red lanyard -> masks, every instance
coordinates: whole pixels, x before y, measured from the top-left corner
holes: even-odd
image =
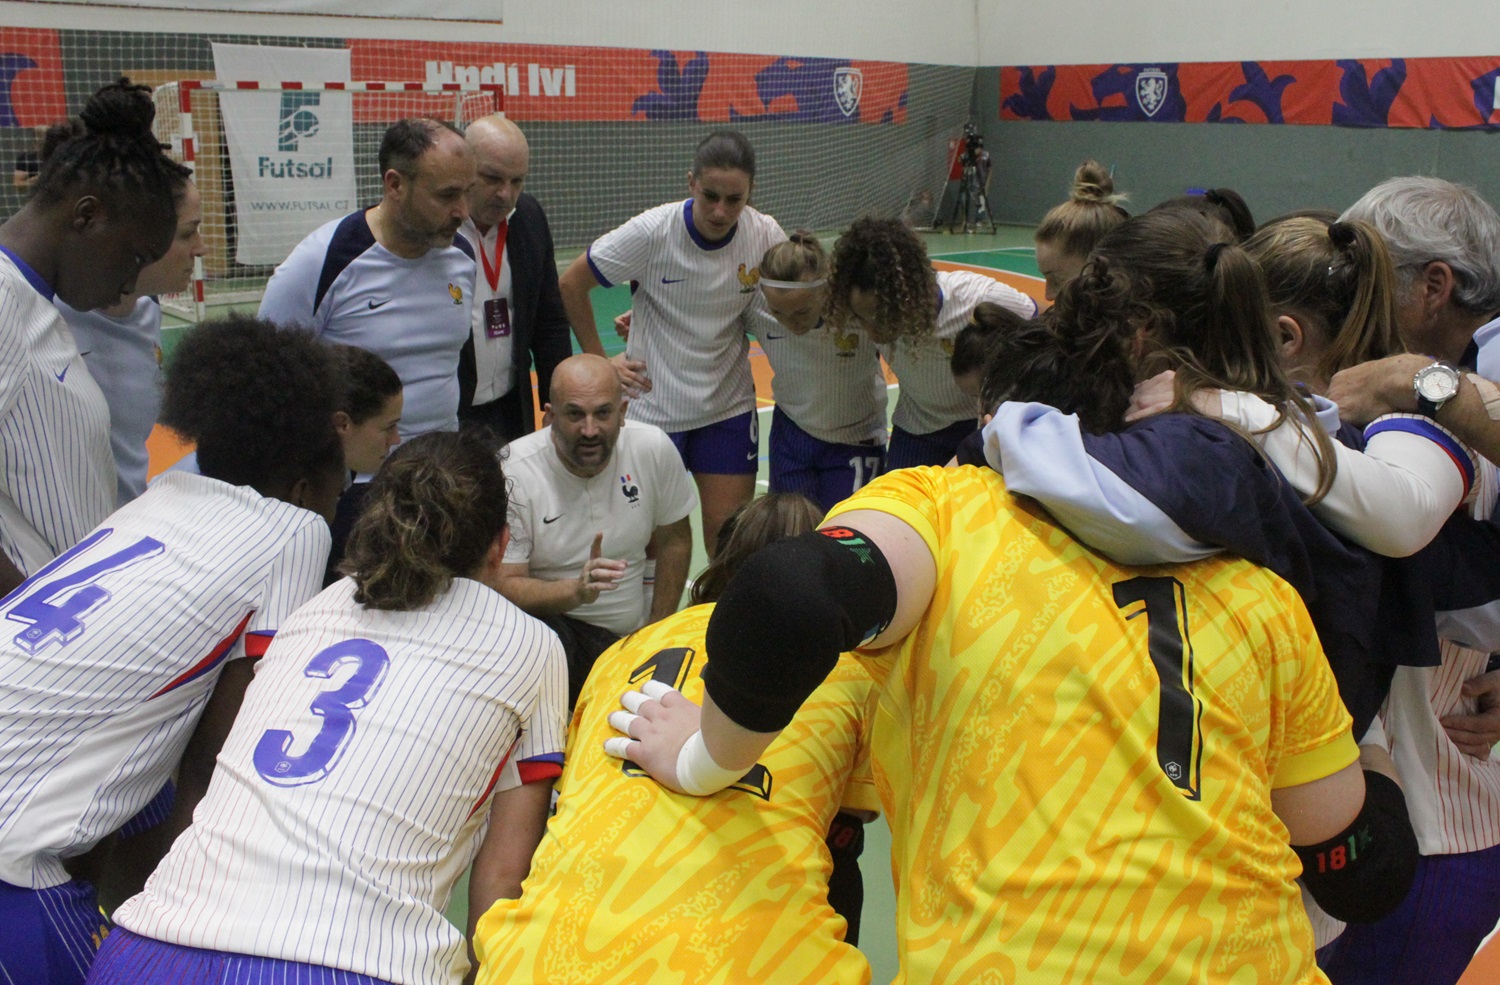
[[[482,235],[478,244],[478,249],[483,265],[486,278],[492,292],[498,291],[503,258],[508,232],[508,220],[502,220],[497,227],[495,259],[493,268],[484,250]]]

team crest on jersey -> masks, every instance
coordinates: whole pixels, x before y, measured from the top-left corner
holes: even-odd
[[[833,331],[833,339],[836,350],[836,354],[840,357],[853,357],[859,345],[860,339],[858,333],[851,331],[847,332],[836,326]]]
[[[747,271],[746,264],[740,263],[738,269],[738,278],[742,286],[740,293],[749,293],[757,288],[760,278],[758,268],[751,268]]]
[[[940,342],[941,347],[948,358],[951,359],[955,346],[953,339],[942,339]]]
[[[448,291],[455,305],[460,305],[463,301],[463,293],[461,287],[449,282],[448,287]]]
[[[639,504],[640,496],[639,486],[634,481],[631,475],[627,474],[620,477],[622,495],[634,506]]]
[[[1154,116],[1165,103],[1168,95],[1169,81],[1167,74],[1160,67],[1151,67],[1143,70],[1137,75],[1135,83],[1135,95],[1140,109],[1149,117]]]
[[[862,88],[862,72],[858,69],[847,67],[839,67],[834,74],[834,93],[836,102],[843,115],[850,117],[858,110]]]

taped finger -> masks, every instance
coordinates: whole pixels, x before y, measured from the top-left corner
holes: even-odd
[[[608,719],[610,726],[628,736],[635,738],[631,729],[635,722],[639,720],[639,716],[629,712],[621,711],[616,711],[609,714]]]
[[[606,754],[614,758],[623,759],[628,758],[628,746],[632,740],[624,737],[613,737],[604,741],[604,750]]]
[[[642,704],[649,699],[645,694],[635,691],[628,691],[621,695],[620,704],[628,711],[633,714],[638,714]]]
[[[660,681],[654,680],[649,680],[642,685],[641,691],[648,697],[652,699],[659,700],[668,693],[674,693],[678,690]]]

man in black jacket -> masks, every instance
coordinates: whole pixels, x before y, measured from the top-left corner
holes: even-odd
[[[466,138],[475,155],[478,177],[469,194],[469,218],[460,229],[479,257],[470,339],[463,348],[459,367],[461,424],[488,426],[506,441],[534,430],[535,414],[531,370],[535,364],[540,403],[545,405],[554,367],[573,353],[568,319],[563,311],[549,225],[540,203],[522,191],[530,163],[527,140],[515,124],[498,114],[476,120],[467,127]],[[584,351],[604,354],[596,333],[591,339],[579,339]]]

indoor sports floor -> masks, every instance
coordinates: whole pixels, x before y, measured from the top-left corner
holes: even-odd
[[[1030,226],[1001,225],[994,234],[924,234],[930,256],[938,269],[974,269],[1026,292],[1042,303],[1044,289],[1036,268]],[[866,846],[861,861],[865,890],[860,947],[873,966],[873,982],[883,985],[896,976],[897,960],[894,935],[895,909],[894,891],[889,863],[890,835],[883,819],[866,826]],[[613,318],[629,308],[629,287],[621,286],[592,293],[601,338],[610,356],[625,349],[613,329]],[[751,358],[761,419],[762,447],[758,485],[763,492],[767,484],[765,444],[771,406],[769,366],[758,345],[752,341]],[[1492,939],[1478,955],[1459,985],[1492,985],[1500,980],[1500,943]],[[150,442],[152,476],[176,461],[187,449],[168,432],[158,426]],[[465,925],[467,886],[466,878],[456,887],[448,915],[459,928]],[[695,518],[694,557],[690,571],[699,572],[707,562],[701,543],[701,523]],[[163,348],[169,353],[183,325],[164,329]],[[575,251],[559,253],[560,268],[572,260]],[[834,234],[824,234],[825,246],[831,247]]]

